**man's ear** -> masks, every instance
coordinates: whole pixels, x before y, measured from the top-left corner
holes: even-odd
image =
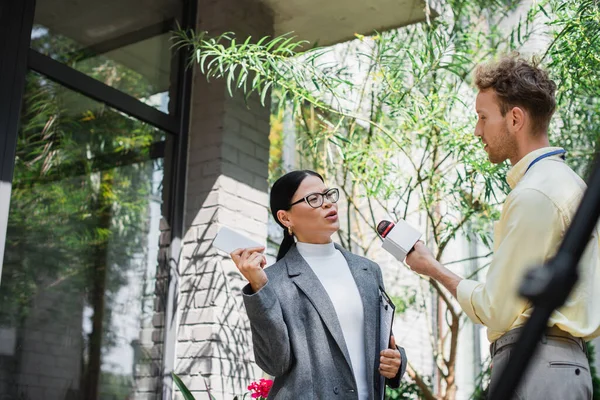
[[[508,126],[512,133],[518,132],[524,128],[526,124],[528,119],[528,115],[525,110],[520,107],[513,107],[509,112],[509,122]]]

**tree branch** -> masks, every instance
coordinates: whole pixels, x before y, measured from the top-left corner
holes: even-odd
[[[412,367],[411,363],[408,363],[406,370],[409,376],[415,383],[419,388],[423,397],[420,397],[425,400],[437,400],[436,396],[433,394],[431,389],[418,373]]]
[[[490,252],[484,255],[471,257],[453,261],[444,263],[444,265],[448,265],[455,264],[468,261],[476,260],[482,258],[486,258],[492,255],[493,253],[494,252]]]
[[[454,237],[458,230],[461,229],[464,224],[468,222],[470,218],[476,211],[472,209],[466,213],[458,224],[454,226],[444,240],[440,243],[438,247],[438,251],[436,256],[436,260],[440,261],[443,252],[448,244]]]
[[[438,294],[442,299],[446,305],[448,309],[454,318],[458,316],[458,314],[453,305],[450,299],[442,288],[437,281],[430,277],[427,278],[431,286],[435,289]]]

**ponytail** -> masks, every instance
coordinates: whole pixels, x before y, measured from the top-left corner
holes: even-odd
[[[295,243],[294,236],[289,234],[288,230],[284,229],[284,236],[282,241],[280,245],[276,260],[278,261],[283,258]]]

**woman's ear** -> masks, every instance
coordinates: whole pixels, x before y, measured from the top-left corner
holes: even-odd
[[[287,227],[288,227],[291,225],[291,221],[290,221],[288,212],[284,210],[280,210],[278,211],[277,212],[277,217],[282,224]]]

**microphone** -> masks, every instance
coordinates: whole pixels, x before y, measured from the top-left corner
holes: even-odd
[[[392,221],[382,220],[377,226],[377,232],[383,240],[382,248],[386,250],[398,260],[402,262],[404,261],[407,255],[413,248],[422,235],[421,233],[403,220],[399,220],[396,225]]]

